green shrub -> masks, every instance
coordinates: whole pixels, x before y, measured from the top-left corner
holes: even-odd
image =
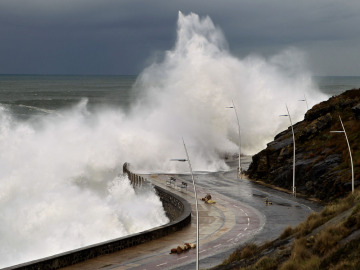
[[[273,270],[277,269],[278,265],[278,262],[272,258],[266,256],[264,257],[263,257],[259,260],[256,263],[256,264],[251,268],[247,270]]]
[[[322,231],[316,236],[314,245],[313,246],[313,250],[316,254],[323,255],[327,253],[333,249],[337,245],[339,240],[340,240],[344,237],[349,234],[349,231],[345,226],[341,225],[335,225],[329,227]]]
[[[253,243],[250,243],[241,248],[236,249],[233,253],[231,253],[229,257],[223,261],[222,265],[226,265],[236,261],[239,261],[243,259],[248,259],[252,257],[258,252],[259,252],[259,249],[257,245]]]
[[[346,220],[344,223],[344,226],[349,229],[351,228],[358,229],[360,228],[360,204],[357,204],[356,208],[355,206],[351,214]]]
[[[307,242],[305,238],[299,238],[301,239],[296,239],[294,242],[291,254],[291,259],[294,260],[303,261],[310,258],[312,255],[312,254],[307,248],[306,244]]]
[[[298,225],[295,230],[299,232],[298,237],[298,238],[306,235],[316,228],[320,226],[326,222],[327,220],[323,215],[322,213],[320,214],[314,212],[309,215],[306,221]]]
[[[285,262],[281,265],[279,269],[282,270],[318,270],[321,262],[320,258],[317,256],[312,256],[305,260],[301,260],[295,259],[297,260],[291,260],[291,259]]]
[[[241,250],[241,253],[240,258],[243,259],[248,259],[254,256],[258,251],[258,246],[256,244],[252,243],[251,243],[247,245]]]
[[[286,228],[282,233],[279,238],[282,239],[284,239],[295,233],[295,229],[294,229],[290,226]]]

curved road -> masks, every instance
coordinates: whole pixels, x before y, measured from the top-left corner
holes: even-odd
[[[295,226],[306,218],[311,212],[321,210],[320,206],[308,201],[298,198],[294,198],[288,194],[257,185],[250,181],[236,178],[236,170],[227,172],[209,173],[196,173],[195,178],[198,196],[200,237],[199,253],[200,261],[199,265],[201,269],[208,268],[219,264],[239,245],[249,241],[261,243],[276,238],[287,226]],[[190,175],[172,175],[177,179],[176,183],[187,182],[188,186],[187,190],[180,190],[175,186],[166,186],[166,180],[170,175],[146,175],[147,179],[157,185],[172,191],[188,200],[192,206],[192,220],[191,225],[180,231],[156,240],[111,254],[86,261],[64,269],[189,269],[195,268],[196,248],[180,254],[169,254],[171,249],[188,242],[196,243],[196,215],[193,189]],[[209,193],[217,204],[207,204],[199,199]],[[266,197],[272,204],[267,206],[264,201]]]

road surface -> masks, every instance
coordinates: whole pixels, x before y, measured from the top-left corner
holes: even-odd
[[[195,173],[195,180],[197,188],[199,212],[200,243],[199,245],[200,269],[205,269],[219,264],[234,250],[240,245],[250,241],[260,243],[276,238],[287,226],[295,226],[302,221],[313,211],[318,211],[322,208],[314,203],[298,198],[294,198],[289,194],[267,188],[244,179],[238,179],[235,169],[227,172],[207,173]],[[180,254],[170,254],[170,250],[187,242],[196,243],[196,218],[194,194],[190,175],[171,175],[177,179],[176,183],[188,182],[187,190],[165,184],[170,175],[158,175],[147,175],[146,178],[155,184],[171,191],[183,197],[189,201],[192,207],[192,220],[191,225],[180,231],[156,240],[131,248],[83,262],[63,269],[102,269],[106,270],[115,269],[195,269],[196,248]],[[210,193],[216,204],[207,204],[199,199]],[[272,203],[270,206],[265,203],[266,198]]]

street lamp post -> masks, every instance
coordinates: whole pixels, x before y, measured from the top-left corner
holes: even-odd
[[[200,269],[199,268],[199,217],[198,206],[197,193],[195,184],[194,177],[190,160],[185,143],[184,139],[182,139],[183,141],[184,147],[186,154],[187,159],[172,159],[172,161],[179,161],[183,162],[187,161],[188,163],[192,179],[193,186],[195,199],[196,215],[196,270]]]
[[[304,99],[298,101],[302,101],[306,102],[307,110],[309,110],[308,104],[307,101],[305,94],[304,95]]]
[[[293,126],[291,118],[287,105],[286,104],[286,108],[288,113],[287,115],[279,115],[282,116],[288,116],[290,121],[292,131],[293,141],[293,180],[292,193],[294,197],[296,197],[296,193],[295,180],[295,153],[296,149],[295,144],[295,139]]]
[[[236,108],[234,104],[233,99],[232,102],[233,106],[227,107],[225,108],[233,108],[235,112],[236,117],[238,126],[239,143],[239,162],[238,175],[240,175],[240,179],[242,177],[242,173],[241,158],[241,138],[240,125],[238,116]]]
[[[354,173],[353,162],[352,157],[351,150],[347,135],[341,118],[339,114],[339,118],[343,129],[342,131],[331,131],[329,132],[336,133],[344,133],[347,143],[350,157],[351,164],[352,176],[352,193],[354,193]]]

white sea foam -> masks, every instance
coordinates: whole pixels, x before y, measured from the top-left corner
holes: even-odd
[[[226,42],[220,29],[214,25],[209,17],[202,18],[192,13],[186,16],[179,12],[177,39],[174,48],[164,53],[163,58],[154,63],[143,71],[138,78],[135,86],[143,93],[143,97],[134,111],[133,117],[142,119],[141,125],[147,132],[151,132],[152,151],[161,155],[154,155],[153,166],[162,169],[175,166],[166,161],[170,155],[184,157],[181,136],[187,142],[194,170],[217,170],[226,169],[226,165],[220,158],[224,152],[237,153],[238,127],[234,111],[225,107],[232,106],[232,99],[238,111],[242,140],[242,153],[253,154],[264,148],[277,132],[291,125],[288,118],[280,118],[279,115],[287,113],[285,103],[288,107],[294,123],[302,119],[306,110],[306,103],[298,101],[305,95],[310,107],[326,97],[314,88],[311,75],[307,70],[305,54],[294,48],[290,48],[268,59],[253,55],[240,59],[235,57],[228,51]],[[151,166],[147,158],[139,167]]]
[[[126,160],[126,151],[123,150],[121,136],[125,132],[122,128],[123,114],[114,112],[92,115],[86,109],[86,102],[71,110],[58,115],[37,117],[36,121],[18,122],[5,113],[1,111],[0,156],[1,169],[0,174],[1,183],[0,194],[0,236],[0,267],[7,266],[51,255],[95,243],[127,235],[155,227],[168,222],[160,201],[153,190],[136,194],[126,177],[121,175],[122,162]]]
[[[123,162],[130,162],[135,170],[170,172],[187,170],[187,164],[171,162],[171,158],[185,158],[181,137],[185,139],[194,170],[209,171],[223,170],[228,168],[222,158],[223,153],[237,153],[237,126],[234,110],[225,108],[234,102],[237,108],[242,132],[243,152],[249,154],[259,151],[279,130],[289,126],[289,120],[278,115],[286,113],[285,102],[295,122],[301,119],[306,109],[305,103],[297,101],[306,95],[309,104],[313,105],[323,98],[314,88],[304,60],[304,55],[295,49],[289,49],[268,59],[257,56],[251,56],[241,59],[232,56],[220,29],[216,27],[208,17],[202,18],[195,14],[184,15],[179,12],[178,35],[174,48],[164,53],[163,58],[152,64],[140,74],[134,87],[142,96],[127,114],[118,109],[111,108],[88,112],[86,99],[72,109],[34,118],[25,122],[13,119],[4,109],[0,113],[0,217],[0,266],[5,266],[45,256],[147,229],[167,222],[158,197],[151,191],[136,195],[125,177],[120,176]]]

